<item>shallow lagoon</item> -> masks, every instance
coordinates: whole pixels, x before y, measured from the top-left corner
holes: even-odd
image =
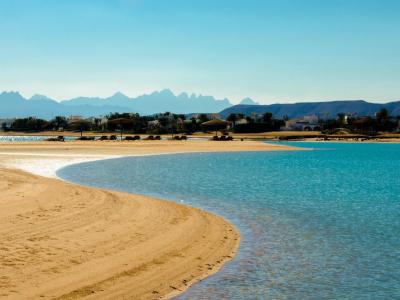
[[[224,216],[240,229],[242,236],[241,248],[236,259],[214,276],[196,285],[179,298],[184,299],[400,299],[400,144],[330,143],[291,143],[297,146],[312,147],[315,151],[218,153],[135,157],[86,163],[67,167],[57,172],[60,177],[82,184],[149,195],[169,199],[209,210]]]

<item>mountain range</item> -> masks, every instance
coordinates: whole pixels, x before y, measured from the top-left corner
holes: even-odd
[[[4,92],[0,94],[0,118],[9,118],[35,116],[39,118],[49,119],[59,115],[65,116],[80,115],[85,117],[106,115],[112,112],[136,112],[142,115],[149,115],[168,111],[181,114],[200,113],[219,113],[225,118],[231,113],[242,113],[249,116],[253,113],[262,114],[270,111],[277,119],[286,116],[290,118],[298,118],[309,115],[316,115],[322,118],[335,118],[338,113],[356,114],[360,116],[372,116],[382,108],[386,108],[392,116],[400,115],[400,101],[383,104],[372,103],[361,100],[348,100],[317,102],[306,102],[290,104],[281,104],[261,105],[249,98],[245,98],[238,105],[234,105],[227,99],[218,100],[211,96],[198,95],[183,93],[176,95],[167,89],[131,98],[119,92],[107,98],[93,97],[79,97],[58,102],[43,95],[34,95],[30,99],[26,99],[17,92]]]
[[[291,119],[306,116],[315,115],[323,119],[332,118],[336,118],[338,113],[355,114],[359,116],[374,116],[376,112],[383,108],[387,109],[391,116],[400,116],[400,101],[385,103],[387,104],[380,104],[367,102],[363,100],[343,100],[339,101],[315,102],[308,102],[289,104],[254,105],[241,104],[233,106],[223,110],[220,112],[221,116],[225,118],[232,113],[241,113],[248,116],[254,113],[261,114],[268,112],[272,113],[274,117],[279,118],[286,116]]]
[[[58,102],[43,95],[34,95],[30,99],[26,99],[17,92],[4,92],[0,94],[0,118],[5,118],[35,116],[39,118],[49,119],[59,115],[69,116],[70,115],[79,115],[87,117],[105,115],[112,112],[133,112],[145,115],[168,111],[183,114],[195,112],[218,112],[228,107],[232,106],[228,99],[218,100],[211,96],[207,96],[183,93],[175,96],[170,90],[166,89],[161,91],[157,91],[150,94],[146,94],[135,98],[131,98],[119,92],[107,98],[93,97],[80,97]]]

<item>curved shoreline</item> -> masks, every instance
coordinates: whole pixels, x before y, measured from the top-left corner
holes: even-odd
[[[239,245],[240,236],[236,229],[227,221],[223,218],[196,208],[186,206],[163,200],[138,195],[121,193],[81,186],[54,179],[50,179],[27,174],[20,171],[6,170],[2,169],[4,176],[21,176],[25,178],[22,182],[32,180],[36,182],[36,185],[40,185],[45,190],[52,186],[67,193],[68,189],[76,189],[80,193],[88,193],[94,198],[98,197],[102,199],[109,196],[116,201],[122,201],[126,210],[133,209],[131,201],[141,205],[148,205],[152,202],[155,206],[148,210],[161,216],[165,215],[165,210],[169,208],[171,216],[175,213],[184,211],[192,216],[191,221],[187,223],[187,216],[176,219],[169,219],[172,223],[176,222],[184,224],[186,221],[187,225],[186,230],[191,232],[191,236],[185,237],[187,244],[180,242],[181,250],[176,250],[176,245],[185,235],[185,231],[182,231],[182,224],[180,228],[174,227],[174,233],[171,233],[171,239],[168,243],[163,236],[157,238],[164,240],[163,247],[167,246],[174,248],[176,252],[165,256],[161,255],[160,248],[152,259],[150,265],[143,263],[138,266],[131,268],[113,266],[113,274],[120,274],[120,277],[111,276],[113,284],[109,287],[105,280],[98,277],[95,282],[107,285],[106,291],[113,290],[113,293],[108,294],[109,298],[122,297],[128,295],[134,291],[119,286],[119,293],[115,292],[115,288],[122,277],[126,281],[127,275],[125,274],[135,273],[136,284],[131,283],[135,280],[131,279],[129,286],[135,286],[135,293],[141,292],[138,287],[140,282],[146,282],[147,288],[152,284],[156,286],[160,285],[165,287],[152,291],[157,293],[148,294],[148,289],[142,290],[142,294],[135,294],[136,298],[145,299],[150,298],[169,298],[182,293],[192,285],[201,280],[219,271],[226,262],[232,259]],[[50,159],[58,161],[61,159],[68,160],[67,151],[61,151],[64,157],[62,158],[55,153],[42,153],[39,148],[34,158],[30,157],[32,152],[25,153],[21,153],[20,148],[13,152],[19,152],[17,162],[14,162],[14,167],[22,166],[29,160],[38,162],[43,165],[43,160],[38,160],[37,157],[44,156],[42,159]],[[66,298],[92,298],[92,293],[87,294],[88,290],[93,291],[96,297],[107,298],[107,294],[97,294],[98,292],[93,284],[87,283],[83,286],[73,288],[69,286],[70,293],[63,293],[61,299]],[[195,142],[190,149],[181,149],[177,152],[172,152],[174,153],[226,151],[225,143],[220,144],[217,148],[215,142],[208,143],[206,142]],[[266,151],[277,150],[290,150],[294,148],[279,146],[272,146],[260,145],[260,143],[248,142],[250,143],[243,143],[232,151],[259,151],[261,149]],[[154,228],[146,233],[146,236],[151,243],[144,248],[142,244],[140,247],[132,248],[139,252],[146,248],[146,255],[151,257],[151,253],[160,241],[153,241],[157,230],[162,230],[164,226],[170,228],[164,224],[160,227]],[[178,282],[165,286],[165,282],[169,282],[167,274],[165,278],[157,278],[156,275],[162,270],[171,277],[176,279],[177,274],[172,271],[176,268],[176,264],[180,264],[181,268],[178,273],[180,276]],[[153,146],[157,149],[151,153],[122,153],[118,153],[119,157],[131,155],[158,154],[172,154],[160,151],[158,142]],[[152,280],[142,275],[140,276],[136,274],[138,267],[147,270],[143,273],[151,272],[156,278]],[[85,153],[87,160],[93,160],[109,158],[116,158],[104,155],[94,158],[92,153]],[[105,255],[103,263],[109,267],[113,264],[113,256]],[[4,157],[12,156],[11,152],[3,151],[3,157],[0,151],[0,165],[5,163]],[[90,197],[83,198],[74,196],[68,201],[79,200],[89,201]],[[121,225],[120,223],[118,228],[125,230],[134,223],[128,223]],[[209,259],[203,259],[200,256],[192,257],[194,253],[201,253]],[[132,254],[126,254],[125,258],[129,261],[132,260]],[[32,197],[32,190],[21,197]],[[77,161],[75,156],[75,160],[70,160],[69,164],[82,162],[84,161]],[[147,219],[144,224],[151,227],[151,220]],[[45,240],[44,242],[37,242],[40,246],[47,245]],[[210,151],[205,151],[204,147],[198,147],[200,145],[208,147]],[[85,217],[80,217],[78,222],[85,221]],[[104,230],[107,224],[103,223],[100,227]],[[65,204],[65,199],[61,196],[61,203]],[[159,261],[160,255],[167,261]],[[204,237],[204,231],[208,232],[209,236]],[[170,260],[174,260],[172,265],[167,264]],[[63,147],[64,145],[57,146],[56,150]],[[86,214],[86,218],[90,218],[90,214]],[[4,199],[0,199],[0,204],[3,203]],[[118,218],[120,222],[124,221],[122,218]],[[79,236],[75,238],[79,241],[81,237]],[[185,258],[178,258],[183,254]],[[195,273],[188,277],[188,273]],[[78,285],[83,285],[80,280]],[[42,144],[41,146],[45,147],[48,145]],[[53,156],[52,158],[45,158],[48,156]],[[94,239],[99,238],[98,234]],[[177,236],[176,232],[181,232]],[[164,146],[170,146],[170,143]],[[24,291],[30,291],[25,288]],[[205,270],[203,266],[207,266]],[[19,178],[18,182],[22,181]],[[103,273],[102,277],[106,276]],[[2,290],[0,284],[0,291]],[[193,247],[196,247],[196,251]],[[191,260],[187,260],[191,257]]]
[[[199,280],[214,273],[235,254],[240,238],[234,227],[222,218],[201,210],[159,199],[86,187],[41,177],[20,171],[0,168],[1,184],[11,185],[4,188],[0,203],[13,208],[1,213],[0,229],[2,236],[0,262],[2,269],[0,280],[0,295],[12,299],[28,299],[44,298],[66,299],[89,298],[116,299],[127,297],[136,299],[165,298],[182,292]],[[12,194],[16,194],[21,198],[18,204],[13,203]],[[23,193],[29,186],[31,191]]]

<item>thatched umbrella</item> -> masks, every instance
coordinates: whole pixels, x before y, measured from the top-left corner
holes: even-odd
[[[132,125],[132,120],[127,118],[116,118],[118,119],[113,119],[108,121],[108,124],[116,126],[119,130],[120,128],[120,138],[122,142],[122,138],[123,132],[124,127],[128,127]]]
[[[73,130],[77,130],[81,132],[80,133],[81,139],[83,136],[83,131],[85,130],[89,130],[90,128],[90,122],[86,120],[82,119],[77,119],[79,120],[75,120],[69,123],[69,125]]]
[[[202,128],[209,131],[216,131],[216,136],[217,134],[217,132],[222,130],[226,129],[230,122],[219,119],[215,119],[208,121],[201,124]]]

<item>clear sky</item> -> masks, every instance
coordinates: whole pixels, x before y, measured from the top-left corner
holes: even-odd
[[[0,91],[16,90],[28,97],[36,93],[44,94],[59,100],[76,96],[108,96],[118,91],[133,96],[169,87],[177,94],[184,91],[229,98],[235,103],[246,96],[262,103],[291,102],[343,99],[363,99],[380,102],[400,99],[400,0],[156,0],[0,0]]]

